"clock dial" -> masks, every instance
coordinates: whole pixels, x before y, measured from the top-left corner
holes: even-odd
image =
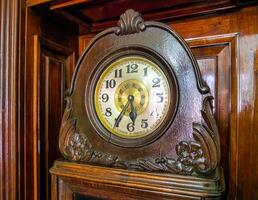
[[[127,56],[117,60],[105,68],[104,72],[102,73],[97,82],[94,94],[94,104],[98,119],[103,126],[111,133],[123,138],[142,138],[154,132],[164,121],[169,110],[170,102],[170,88],[168,80],[166,76],[158,65],[151,61],[141,56]]]

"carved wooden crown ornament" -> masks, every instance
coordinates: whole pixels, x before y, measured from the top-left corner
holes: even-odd
[[[59,143],[60,150],[65,159],[78,162],[132,170],[155,172],[161,172],[202,177],[211,176],[219,171],[220,155],[220,145],[218,129],[213,115],[212,98],[209,88],[203,80],[197,63],[190,49],[182,38],[173,30],[161,23],[155,22],[145,22],[139,13],[128,9],[120,18],[117,27],[110,28],[98,34],[91,42],[85,50],[78,63],[74,73],[72,83],[66,98],[66,107],[64,112],[60,130]],[[98,83],[105,74],[113,73],[113,71],[106,73],[110,66],[119,66],[112,63],[126,62],[134,62],[125,59],[140,58],[139,63],[151,63],[163,72],[158,72],[168,78],[169,97],[159,95],[157,102],[167,98],[167,104],[169,108],[163,118],[164,122],[158,124],[157,130],[149,130],[148,135],[130,139],[134,132],[131,127],[137,128],[137,123],[143,122],[139,127],[139,134],[146,126],[146,120],[140,118],[147,109],[141,113],[131,107],[136,104],[131,103],[133,98],[126,97],[125,102],[121,107],[120,118],[116,116],[115,120],[119,120],[120,124],[115,121],[109,131],[109,122],[103,125],[100,116],[103,109],[103,121],[108,120],[109,108],[101,107],[98,114],[97,110],[98,100],[104,107],[108,97],[100,92],[100,99],[95,98],[98,87],[105,87]],[[121,72],[117,69],[114,79],[117,83],[125,72],[128,77],[138,76],[144,72],[143,76],[147,75],[147,70],[133,74],[133,68],[125,70]],[[116,88],[131,87],[123,83],[115,86],[104,78],[102,83],[107,83],[106,87],[111,87],[108,101],[116,97],[120,90],[116,94]],[[129,120],[127,126],[129,132],[112,132],[112,128],[117,129],[118,124],[121,128],[125,120]],[[146,85],[148,100],[147,107],[156,96]],[[145,91],[145,87],[136,81],[131,86]],[[152,79],[151,84],[158,85],[153,81],[159,79]],[[156,102],[157,110],[162,108]],[[154,119],[149,117],[148,123]],[[130,102],[127,107],[126,101]],[[140,71],[140,64],[138,70]]]

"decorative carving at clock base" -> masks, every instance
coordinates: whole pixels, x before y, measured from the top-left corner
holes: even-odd
[[[218,164],[220,152],[219,151],[219,140],[217,127],[214,125],[215,121],[212,112],[212,96],[207,96],[203,101],[203,109],[201,110],[205,123],[193,123],[193,134],[196,141],[182,141],[177,144],[175,149],[177,157],[173,158],[168,155],[162,155],[159,157],[155,157],[139,158],[135,160],[121,160],[118,155],[113,155],[107,152],[102,152],[94,149],[88,140],[86,134],[81,133],[76,124],[76,119],[73,118],[72,113],[72,102],[71,98],[67,97],[67,103],[62,122],[60,133],[60,149],[65,158],[69,160],[77,161],[96,164],[135,170],[155,172],[163,172],[190,175],[208,175],[215,171]]]

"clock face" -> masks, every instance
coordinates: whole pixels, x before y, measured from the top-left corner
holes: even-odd
[[[107,66],[98,79],[95,87],[94,96],[94,106],[98,120],[103,127],[111,133],[121,138],[132,139],[142,138],[151,134],[159,128],[164,122],[169,111],[172,96],[171,95],[169,80],[160,67],[152,61],[141,56],[126,56],[116,60]]]

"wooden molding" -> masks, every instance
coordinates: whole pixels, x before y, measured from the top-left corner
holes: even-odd
[[[17,191],[17,170],[18,164],[17,157],[18,157],[17,153],[18,121],[17,117],[18,109],[18,99],[17,95],[18,91],[17,79],[18,65],[18,47],[19,49],[18,30],[19,17],[20,9],[20,1],[14,0],[7,1],[5,0],[0,0],[0,39],[0,92],[0,131],[0,199],[2,200],[7,199],[14,200],[18,198]]]
[[[187,199],[190,197],[194,199],[201,196],[206,199],[208,197],[218,197],[224,192],[224,183],[219,175],[223,176],[223,173],[219,173],[220,169],[217,169],[216,173],[211,178],[200,178],[189,176],[184,176],[162,173],[150,173],[124,170],[122,169],[109,168],[98,166],[94,166],[69,162],[60,160],[55,162],[54,166],[50,170],[52,177],[52,185],[53,191],[66,185],[66,187],[74,192],[81,191],[78,186],[84,184],[83,188],[91,188],[91,190],[95,190],[104,186],[106,188],[98,191],[105,193],[108,187],[111,192],[114,187],[117,194],[122,188],[126,194],[130,194],[130,192],[134,191],[134,198],[140,199],[153,195],[157,199],[168,199],[177,197],[180,199]],[[59,194],[62,195],[62,199],[71,199],[71,196],[64,194]],[[145,193],[143,198],[140,193],[135,194],[135,191],[140,191]],[[76,184],[76,180],[81,183]],[[54,199],[58,198],[56,194]],[[55,177],[58,176],[58,179]]]
[[[51,6],[51,10],[53,10],[61,8],[65,8],[71,6],[77,5],[79,4],[83,4],[81,3],[85,4],[89,2],[91,2],[94,0],[75,0],[77,1],[71,0],[67,0],[63,1],[61,3],[57,2],[52,4]]]
[[[41,113],[40,108],[40,101],[43,100],[39,98],[43,96],[43,94],[40,94],[40,77],[42,76],[40,67],[42,67],[40,58],[44,48],[49,49],[53,51],[58,52],[67,57],[67,70],[73,69],[75,57],[74,53],[71,49],[59,44],[52,41],[44,37],[37,35],[33,35],[33,65],[32,76],[33,74],[32,83],[33,88],[32,103],[33,108],[32,119],[31,123],[33,128],[32,134],[29,141],[26,141],[32,143],[33,147],[29,149],[32,156],[29,158],[33,159],[33,172],[30,174],[33,178],[33,193],[29,194],[26,195],[32,196],[32,194],[34,199],[37,199],[41,197],[40,194],[40,181],[39,170],[40,156],[38,153],[42,148],[39,143],[41,135],[45,133],[41,133],[40,120]],[[41,152],[46,156],[48,156],[47,152]],[[48,177],[46,177],[46,181],[48,181]],[[69,71],[68,74],[72,73]],[[45,170],[48,171],[48,169]],[[66,80],[69,81],[71,80]]]
[[[228,168],[224,164],[225,175],[227,180],[228,190],[228,195],[229,199],[235,198],[237,187],[237,170],[238,148],[238,144],[237,121],[237,94],[239,93],[237,85],[238,77],[237,78],[238,70],[238,61],[237,57],[238,51],[238,46],[239,35],[236,33],[229,33],[231,34],[226,34],[210,36],[206,36],[202,37],[186,39],[189,45],[192,49],[199,48],[209,48],[217,46],[225,47],[229,48],[228,66],[230,66],[229,71],[228,78],[223,78],[228,80],[231,87],[227,88],[223,88],[226,86],[221,85],[220,90],[222,91],[228,90],[228,96],[224,101],[227,101],[227,104],[223,104],[223,98],[220,101],[221,105],[216,112],[219,116],[218,118],[223,121],[231,124],[229,130],[225,127],[220,126],[220,133],[221,141],[223,141],[227,138],[229,138],[228,144],[224,144],[222,148],[222,152],[226,150],[224,145],[226,145],[229,152],[227,157],[222,155],[222,163],[228,162]],[[222,68],[227,68],[224,64]],[[219,58],[219,54],[215,56]],[[222,105],[224,110],[219,110],[222,109]],[[231,114],[229,111],[231,108]],[[223,75],[226,76],[226,73]],[[219,124],[222,122],[218,122]],[[226,177],[230,177],[229,179]]]
[[[29,7],[42,4],[47,3],[52,1],[54,0],[27,0],[27,6]]]

